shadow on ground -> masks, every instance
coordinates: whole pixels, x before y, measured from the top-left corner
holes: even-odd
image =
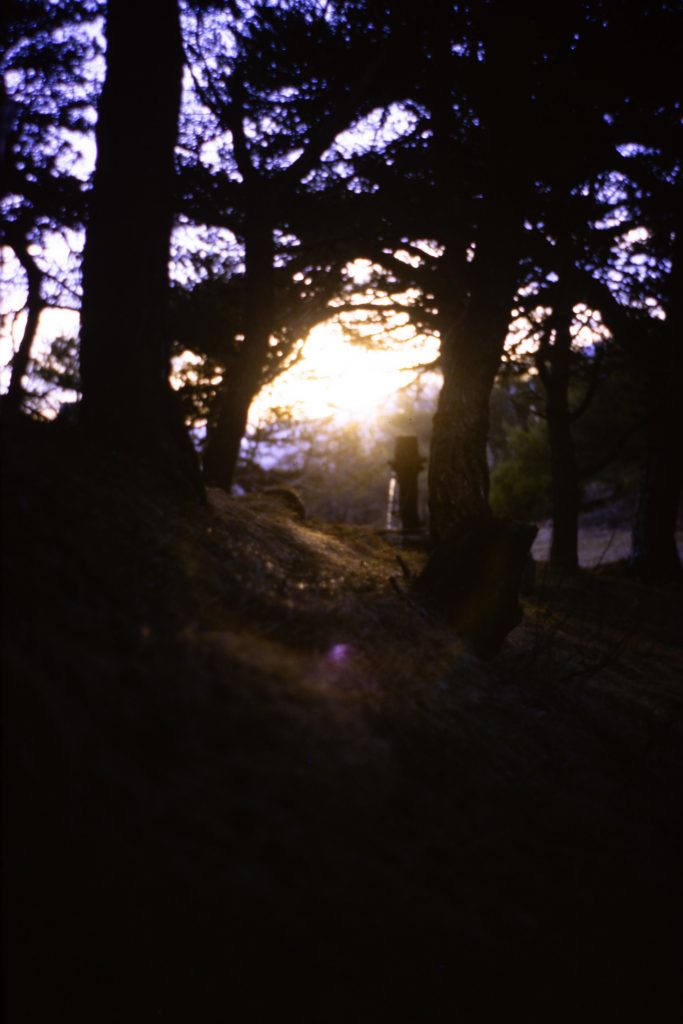
[[[33,427],[6,443],[4,503],[7,1011],[8,1021],[295,1020],[321,1022],[455,1019],[492,1020],[523,1006],[530,1020],[672,1019],[681,953],[681,731],[680,593],[637,585],[619,568],[554,578],[540,565],[523,622],[494,661],[482,663],[408,598],[407,577],[422,565],[420,552],[397,552],[370,530],[309,522],[278,496],[234,499],[215,491],[205,508],[172,501],[144,475],[58,431]]]

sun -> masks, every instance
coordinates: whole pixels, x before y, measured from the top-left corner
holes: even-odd
[[[299,419],[315,420],[332,417],[341,426],[375,419],[398,390],[411,382],[415,377],[419,366],[432,362],[438,356],[438,339],[423,336],[389,343],[381,348],[370,348],[348,339],[341,325],[335,323],[320,324],[311,332],[304,345],[299,361],[271,384],[264,388],[252,405],[250,420],[255,426],[273,408],[288,408]]]

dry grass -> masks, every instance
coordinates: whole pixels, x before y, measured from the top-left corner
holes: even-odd
[[[172,502],[122,464],[43,432],[9,448],[6,460],[5,570],[8,792],[8,919],[15,959],[10,961],[11,1020],[272,1020],[295,1015],[301,1021],[437,1020],[459,1011],[468,1020],[498,1020],[502,1008],[527,1001],[529,1019],[624,1019],[635,1008],[663,1021],[680,951],[681,780],[680,594],[646,588],[607,570],[568,579],[541,572],[523,623],[494,662],[482,663],[405,596],[396,551],[370,530],[302,521],[275,498],[232,499],[215,491],[204,509]],[[417,571],[422,555],[404,551],[407,570]],[[237,995],[250,1000],[248,1011],[236,1010]]]

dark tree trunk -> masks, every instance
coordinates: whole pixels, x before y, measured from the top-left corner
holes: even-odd
[[[682,423],[680,393],[683,370],[683,232],[678,232],[674,246],[666,322],[654,324],[654,332],[643,354],[640,370],[644,384],[644,404],[646,439],[645,461],[637,504],[632,538],[631,565],[642,577],[654,581],[680,580],[683,573],[675,537],[683,477]]]
[[[250,406],[261,386],[272,331],[274,310],[274,254],[273,231],[270,219],[262,214],[252,214],[245,233],[245,328],[243,345],[228,369],[225,382],[219,394],[216,421],[207,441],[203,462],[204,479],[208,484],[229,490],[233,482],[241,444],[246,428]]]
[[[489,399],[506,336],[512,293],[508,290],[506,300],[474,302],[461,331],[442,341],[442,364],[444,381],[434,422],[429,475],[432,552],[414,587],[416,595],[447,618],[476,653],[485,656],[496,654],[508,632],[522,619],[517,599],[523,571],[537,527],[493,518],[488,503],[489,479],[486,452],[489,423]]]
[[[418,507],[419,491],[419,474],[426,462],[419,454],[418,437],[413,435],[395,437],[395,451],[394,458],[390,465],[395,470],[399,497],[399,516],[402,528],[406,531],[418,530],[421,526]]]
[[[579,474],[572,430],[572,417],[569,404],[570,365],[572,340],[570,331],[573,307],[570,301],[560,301],[551,322],[555,329],[555,340],[541,347],[537,363],[546,392],[546,407],[549,448],[550,452],[552,536],[550,556],[551,566],[575,571],[578,567],[578,522],[580,499]]]
[[[15,253],[27,276],[27,301],[26,305],[27,319],[19,346],[12,360],[10,381],[8,390],[3,401],[3,408],[6,414],[14,415],[20,412],[24,397],[24,378],[28,368],[33,343],[36,335],[41,312],[43,308],[41,290],[42,274],[28,252],[25,239],[20,239],[14,247]]]
[[[428,474],[431,539],[437,544],[447,533],[474,518],[488,514],[489,477],[487,459],[490,396],[506,338],[515,285],[514,244],[516,237],[513,231],[506,232],[506,224],[498,223],[497,230],[479,243],[472,293],[463,316],[444,308],[440,314],[446,328],[442,331],[441,358],[443,381],[433,425]]]
[[[414,587],[416,596],[448,619],[476,653],[486,656],[496,654],[509,630],[520,621],[521,613],[517,598],[536,527],[492,518],[488,502],[489,482],[487,459],[490,396],[504,346],[515,290],[517,241],[514,204],[510,205],[509,215],[492,216],[489,230],[479,237],[467,307],[462,314],[440,301],[441,318],[447,317],[447,329],[442,332],[441,357],[443,384],[434,421],[429,468],[430,527],[433,550]]]
[[[228,366],[228,375],[217,395],[215,410],[215,421],[208,434],[202,462],[204,480],[207,485],[219,487],[229,491],[232,486],[239,456],[241,442],[245,432],[251,403],[256,392],[244,378],[243,365],[237,358],[232,366]]]
[[[438,543],[450,529],[456,529],[471,519],[488,513],[489,478],[486,451],[489,428],[489,399],[500,357],[507,321],[504,327],[484,317],[469,317],[466,328],[442,340],[441,360],[443,381],[433,425],[428,476],[430,512],[430,531],[433,543]]]
[[[569,411],[559,397],[557,405],[552,412],[548,409],[548,433],[550,450],[552,535],[550,555],[550,562],[554,567],[572,570],[578,569],[578,524],[580,497],[578,472]]]
[[[680,580],[682,569],[675,538],[681,491],[682,474],[680,437],[681,421],[677,394],[674,403],[665,393],[671,382],[667,382],[659,393],[660,401],[658,407],[650,409],[650,422],[647,428],[647,446],[646,461],[638,497],[632,539],[631,564],[641,577],[654,581]]]
[[[96,167],[83,264],[83,298],[80,360],[83,392],[83,426],[112,445],[144,457],[166,471],[170,469],[197,483],[196,461],[170,386],[170,340],[168,326],[168,259],[173,216],[173,158],[180,101],[183,58],[177,3],[159,4],[153,16],[141,18],[137,7],[129,0],[110,0],[107,6],[107,74],[99,106]]]

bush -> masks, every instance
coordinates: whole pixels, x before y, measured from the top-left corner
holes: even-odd
[[[550,470],[545,428],[545,424],[538,422],[527,431],[518,425],[507,428],[507,455],[496,464],[491,472],[490,503],[494,514],[524,520],[536,520],[545,517],[549,513]]]

